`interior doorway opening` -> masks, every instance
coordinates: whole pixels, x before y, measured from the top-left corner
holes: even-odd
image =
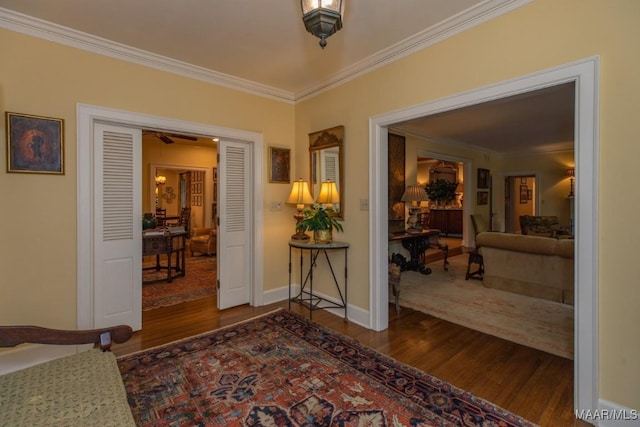
[[[536,215],[539,209],[537,202],[537,181],[535,175],[509,175],[505,177],[504,186],[504,214],[505,226],[504,232],[511,233],[521,234],[521,228],[519,218],[524,215]]]

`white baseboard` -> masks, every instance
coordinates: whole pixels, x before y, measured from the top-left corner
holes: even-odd
[[[19,370],[58,358],[77,353],[92,347],[89,345],[83,345],[79,346],[73,345],[56,345],[34,344],[23,344],[0,353],[0,375],[2,375]]]
[[[347,312],[348,320],[369,329],[369,311],[349,304],[347,304]],[[264,298],[263,300],[265,305],[282,301],[286,301],[289,297],[289,289],[288,285],[277,289],[264,292]],[[339,317],[344,317],[344,313],[343,309],[337,308],[327,308],[325,310]],[[337,304],[341,303],[340,301],[318,292],[314,291],[315,294]],[[297,284],[292,284],[291,289],[291,295],[297,295],[300,288]]]
[[[576,413],[576,417],[599,427],[640,427],[640,411],[621,406],[621,405],[601,399],[599,401],[599,408],[596,410],[587,410]]]

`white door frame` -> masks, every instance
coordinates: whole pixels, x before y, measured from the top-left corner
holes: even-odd
[[[372,117],[370,121],[369,197],[371,202],[369,238],[371,243],[369,256],[370,298],[370,328],[379,331],[388,328],[388,276],[387,271],[388,243],[387,204],[388,180],[387,166],[388,128],[400,122],[569,82],[575,82],[576,87],[575,148],[576,170],[576,230],[575,285],[574,403],[575,409],[592,410],[599,407],[598,372],[598,163],[599,99],[600,60],[598,56],[589,58],[460,94]]]
[[[97,122],[101,122],[138,128],[150,128],[212,137],[214,136],[231,140],[247,142],[251,145],[254,160],[253,195],[253,206],[263,206],[263,150],[264,142],[262,133],[246,131],[206,124],[186,121],[77,103],[77,327],[81,329],[90,329],[94,327],[93,292],[93,238],[92,233],[93,205],[92,167],[93,149],[93,125]],[[263,226],[256,226],[252,235],[253,242],[252,267],[255,272],[251,285],[250,302],[251,306],[259,306],[264,304],[263,284]],[[255,208],[251,213],[255,224],[263,224],[263,211]]]

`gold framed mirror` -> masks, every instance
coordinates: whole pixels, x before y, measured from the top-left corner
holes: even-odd
[[[309,134],[310,181],[310,189],[315,201],[318,197],[322,182],[329,180],[335,182],[339,193],[339,202],[333,204],[332,208],[336,211],[336,215],[339,219],[344,217],[344,167],[343,154],[344,126],[338,126],[333,128],[327,129]]]

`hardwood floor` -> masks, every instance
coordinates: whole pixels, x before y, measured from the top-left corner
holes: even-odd
[[[591,426],[586,422],[575,420],[573,413],[573,361],[549,354],[466,328],[404,307],[398,316],[390,306],[390,322],[387,331],[374,332],[325,311],[314,312],[314,320],[338,332],[352,337],[367,346],[426,372],[543,426]],[[215,296],[169,307],[143,312],[143,330],[135,333],[128,343],[114,345],[113,350],[116,355],[128,354],[226,326],[278,308],[287,308],[286,301],[262,307],[241,306],[221,311],[217,310]],[[292,310],[306,315],[308,311],[293,303]]]

